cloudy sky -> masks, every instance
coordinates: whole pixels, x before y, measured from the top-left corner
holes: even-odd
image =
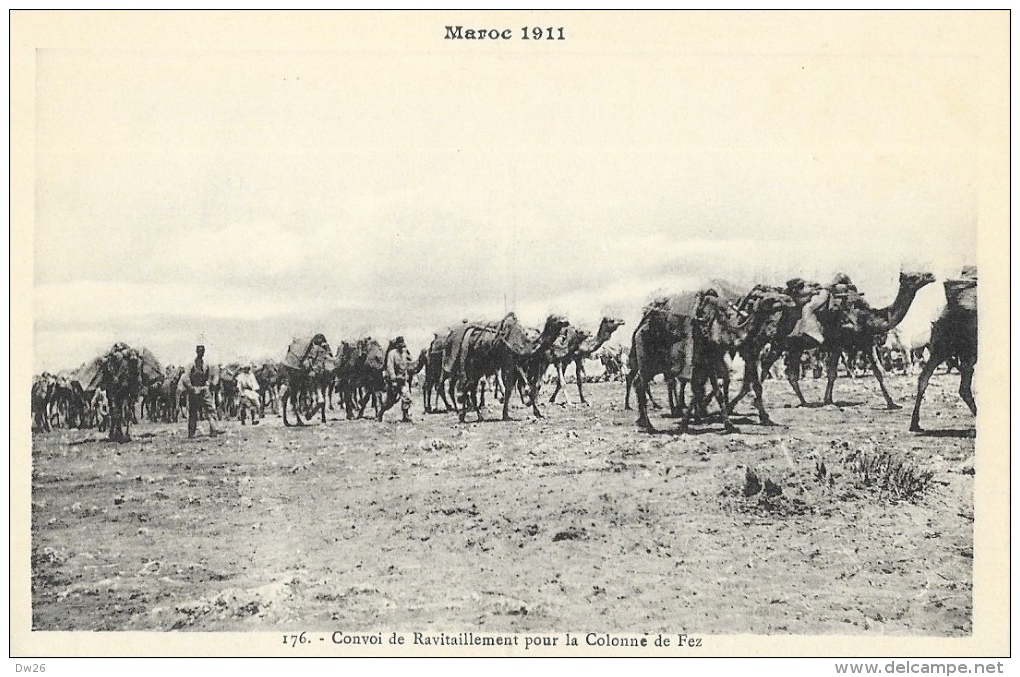
[[[690,289],[711,278],[780,284],[794,275],[827,281],[837,271],[847,272],[876,307],[892,302],[900,268],[927,269],[943,279],[975,260],[979,185],[980,61],[938,41],[891,31],[881,53],[805,49],[803,42],[771,40],[765,50],[683,50],[662,39],[599,51],[581,36],[561,49],[450,45],[431,35],[428,49],[213,49],[103,45],[37,50],[35,64],[34,370],[74,367],[120,340],[150,347],[164,362],[185,362],[201,336],[212,360],[282,358],[291,337],[321,331],[334,343],[346,338],[404,334],[413,350],[424,346],[435,330],[464,318],[498,318],[509,308],[535,326],[552,310],[588,327],[608,312],[628,320],[613,341],[627,341],[644,301],[656,292]],[[903,327],[910,335],[923,331],[945,297],[938,283],[923,290]]]

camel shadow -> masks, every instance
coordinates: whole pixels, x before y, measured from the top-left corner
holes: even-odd
[[[919,437],[942,438],[976,438],[976,429],[972,428],[967,428],[963,429],[953,429],[931,430],[925,430],[917,433]]]
[[[723,435],[740,434],[741,430],[727,431],[725,429],[711,428],[695,428],[689,427],[685,432],[677,428],[665,429],[644,430],[647,434],[654,435],[665,435],[677,437],[682,437],[686,435],[697,436],[710,434]]]
[[[862,401],[834,401],[831,405],[827,405],[821,402],[810,402],[803,404],[786,404],[781,407],[785,409],[819,409],[831,406],[840,408],[861,406],[865,403]]]
[[[480,420],[467,420],[459,423],[468,425],[477,424],[492,424],[507,423],[520,422],[526,419],[520,419],[512,417],[508,419],[502,419],[500,416],[495,418],[484,418]]]

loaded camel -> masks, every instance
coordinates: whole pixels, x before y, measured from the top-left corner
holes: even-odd
[[[469,404],[473,406],[479,422],[483,418],[479,407],[477,395],[478,383],[483,377],[502,374],[504,394],[513,392],[521,375],[521,364],[537,352],[548,348],[567,324],[566,320],[557,315],[549,315],[540,335],[534,339],[529,338],[515,315],[511,311],[497,325],[467,324],[452,332],[444,353],[444,369],[454,375],[454,392],[460,392],[459,418],[464,422]],[[503,396],[503,420],[510,420],[509,411],[510,396]],[[535,417],[541,417],[533,396],[532,406]]]
[[[622,319],[604,316],[594,337],[586,330],[576,330],[570,327],[565,330],[552,348],[557,377],[555,389],[549,401],[554,402],[562,389],[566,403],[566,391],[564,387],[564,372],[572,361],[575,366],[576,382],[581,403],[588,404],[584,396],[582,384],[584,379],[584,360],[589,359],[608,341],[616,330],[625,323]],[[557,351],[563,338],[563,351]]]
[[[964,268],[965,280],[945,281],[947,305],[938,318],[932,325],[930,345],[930,356],[919,375],[917,391],[909,429],[914,432],[921,432],[920,413],[923,397],[931,377],[938,366],[951,359],[955,360],[960,372],[959,393],[973,415],[977,415],[977,408],[971,389],[974,369],[978,358],[977,271],[974,267]]]
[[[681,385],[678,407],[682,414],[680,433],[686,432],[691,417],[699,403],[699,392],[707,381],[719,405],[725,429],[729,431],[737,431],[729,418],[725,393],[728,386],[729,372],[725,357],[729,352],[740,349],[744,342],[762,332],[762,327],[782,316],[790,303],[777,295],[764,295],[740,314],[711,289],[702,292],[688,293],[656,299],[646,309],[632,337],[632,376],[639,409],[638,426],[648,431],[655,430],[647,416],[648,384],[658,374],[666,375],[667,381],[676,379]],[[695,391],[690,406],[684,406],[682,387],[689,382]]]

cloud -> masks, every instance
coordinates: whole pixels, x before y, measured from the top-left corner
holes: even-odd
[[[652,293],[692,288],[711,278],[780,284],[794,275],[826,281],[837,271],[848,272],[874,303],[896,294],[896,274],[903,263],[948,276],[975,257],[977,167],[969,130],[974,123],[968,59],[930,67],[925,60],[861,58],[837,66],[813,57],[665,56],[654,70],[627,56],[557,56],[536,80],[509,62],[484,57],[460,67],[463,76],[480,75],[471,97],[449,83],[446,62],[403,55],[348,56],[326,61],[313,54],[89,54],[47,52],[40,57],[35,242],[36,359],[50,364],[67,360],[126,335],[188,358],[196,331],[216,335],[221,354],[277,352],[293,333],[323,330],[332,338],[404,333],[413,344],[463,317],[495,318],[511,307],[532,325],[554,310],[588,326],[610,312],[632,323]],[[939,297],[926,289],[917,301],[927,314]],[[923,99],[934,107],[923,116],[912,102]],[[594,77],[577,79],[578,66]]]

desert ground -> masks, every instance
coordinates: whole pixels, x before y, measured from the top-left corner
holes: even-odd
[[[286,428],[271,414],[258,427],[224,420],[225,435],[187,440],[186,423],[133,425],[131,443],[113,444],[96,430],[58,430],[32,437],[32,629],[37,630],[201,631],[335,631],[406,630],[517,632],[568,630],[729,634],[964,636],[972,634],[974,419],[956,393],[959,377],[938,372],[926,394],[921,435],[907,432],[916,379],[902,375],[886,379],[902,410],[887,411],[872,377],[837,381],[835,406],[799,408],[787,383],[766,380],[765,397],[776,427],[760,427],[748,397],[737,409],[738,434],[725,434],[717,417],[694,425],[687,435],[674,434],[678,421],[653,411],[657,435],[636,428],[636,412],[624,410],[622,382],[585,384],[590,406],[545,404],[542,420],[515,401],[509,423],[491,401],[485,422],[458,423],[455,413],[425,415],[416,389],[413,424],[401,424],[396,406],[381,424],[369,419],[348,421],[338,409],[302,428]],[[807,399],[820,402],[824,380],[804,380]],[[665,400],[664,386],[655,384],[657,399]]]

